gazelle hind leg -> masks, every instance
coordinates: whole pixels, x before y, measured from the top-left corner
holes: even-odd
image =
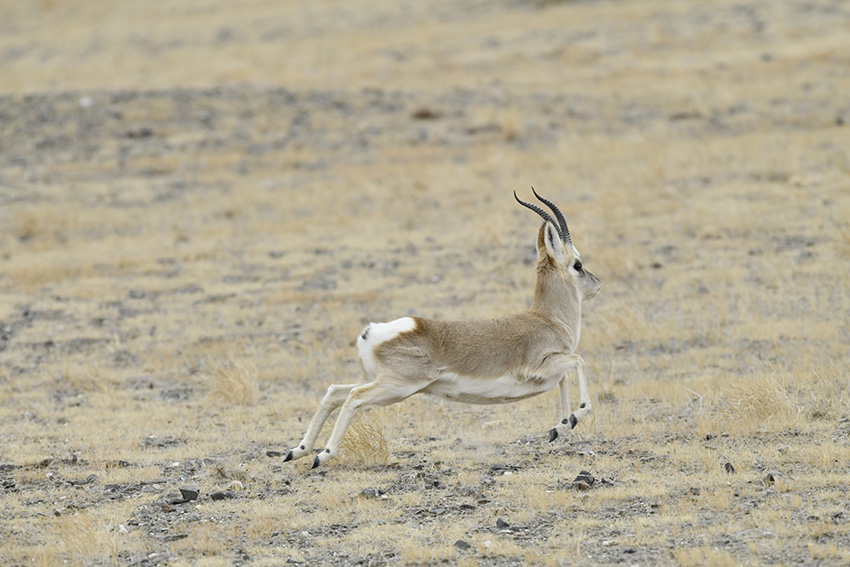
[[[360,409],[370,406],[384,406],[399,402],[418,392],[428,385],[426,383],[405,384],[396,382],[387,376],[380,376],[372,382],[353,388],[342,406],[326,448],[315,457],[311,468],[315,468],[337,455],[340,446],[344,435],[354,416]]]
[[[312,452],[315,441],[329,415],[345,402],[353,389],[360,384],[350,384],[346,385],[330,385],[318,408],[311,420],[304,437],[299,445],[289,450],[284,459],[284,462],[300,458]]]

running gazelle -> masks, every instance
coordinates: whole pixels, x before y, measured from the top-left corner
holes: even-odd
[[[549,442],[577,425],[591,410],[582,356],[575,353],[579,341],[582,301],[595,297],[602,287],[599,279],[583,267],[578,250],[573,245],[565,218],[555,204],[539,195],[532,189],[535,197],[552,210],[555,218],[539,206],[522,201],[513,193],[516,200],[542,217],[544,221],[537,236],[537,282],[532,305],[527,311],[497,319],[442,321],[407,316],[387,323],[370,323],[357,338],[357,346],[367,379],[354,384],[330,385],[300,444],[287,452],[284,462],[312,454],[315,441],[329,415],[342,406],[327,445],[315,458],[311,468],[315,468],[336,456],[345,432],[353,417],[362,407],[391,405],[421,392],[450,400],[475,404],[497,404],[517,401],[559,388],[561,407],[560,421],[549,433]],[[574,413],[570,408],[568,374],[569,369],[575,369],[578,379],[580,406]]]

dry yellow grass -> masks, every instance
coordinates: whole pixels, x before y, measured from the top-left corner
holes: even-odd
[[[715,565],[847,564],[850,535],[847,518],[850,465],[850,116],[846,101],[850,14],[841,2],[538,2],[202,2],[189,3],[25,2],[0,4],[0,561],[12,565],[118,564],[225,565],[335,564],[582,565],[604,564]],[[298,441],[328,383],[360,379],[354,339],[365,323],[411,314],[440,318],[489,317],[524,309],[532,298],[535,219],[511,200],[531,184],[561,204],[587,266],[603,280],[604,293],[585,306],[581,351],[588,364],[595,412],[569,437],[550,445],[544,440],[558,413],[555,394],[500,407],[468,407],[422,398],[371,411],[353,426],[340,459],[321,473],[265,456]],[[569,484],[582,469],[598,478],[591,491],[576,490]],[[188,483],[202,490],[193,504],[171,504]]]

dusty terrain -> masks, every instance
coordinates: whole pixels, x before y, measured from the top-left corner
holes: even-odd
[[[542,2],[120,2],[5,2],[0,7],[0,558],[3,565],[792,565],[846,565],[850,560],[850,15],[846,2]],[[420,397],[366,414],[357,423],[340,458],[322,470],[270,456],[297,443],[327,384],[361,377],[353,341],[365,323],[411,314],[444,318],[492,317],[525,309],[533,293],[537,218],[513,202],[512,190],[530,199],[530,185],[562,206],[586,266],[603,280],[604,293],[585,305],[581,353],[587,362],[595,412],[568,437],[546,442],[559,411],[555,392],[509,406],[471,407]],[[582,470],[595,478],[588,490],[573,482]],[[179,489],[193,486],[200,496],[182,503]]]

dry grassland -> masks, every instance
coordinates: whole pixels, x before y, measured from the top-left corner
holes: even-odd
[[[0,509],[0,563],[7,565],[598,565],[847,565],[850,561],[850,9],[845,2],[502,1],[126,2],[41,1],[0,3]],[[588,364],[595,412],[569,437],[545,442],[558,413],[555,393],[507,406],[471,407],[421,397],[364,415],[350,434],[342,455],[323,471],[265,455],[296,443],[327,384],[360,378],[354,339],[365,323],[411,314],[440,318],[493,317],[526,308],[531,299],[537,218],[511,200],[530,185],[562,205],[586,265],[604,281],[603,293],[585,306],[581,352]],[[597,479],[590,491],[575,490],[571,481],[584,469]],[[186,484],[201,489],[197,501],[173,504]]]

